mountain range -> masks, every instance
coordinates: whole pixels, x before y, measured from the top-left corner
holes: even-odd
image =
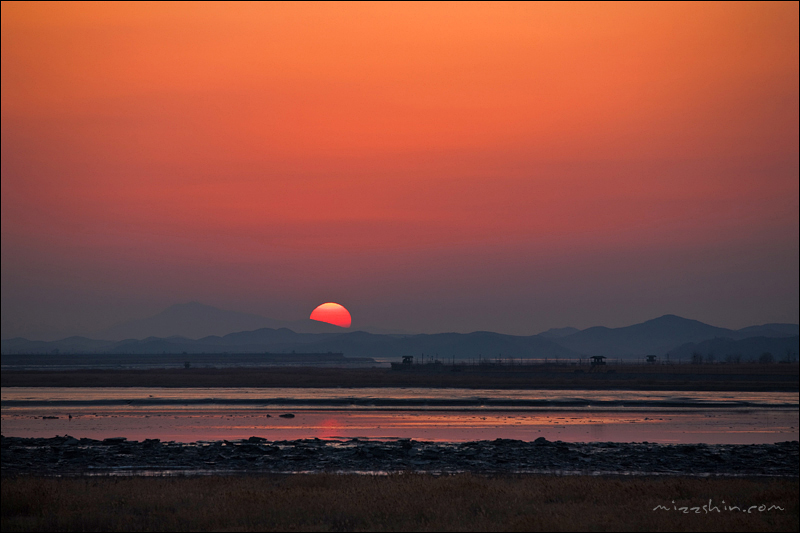
[[[725,338],[735,341],[755,337],[791,337],[799,334],[797,324],[769,324],[734,330],[712,326],[699,321],[687,319],[674,315],[665,315],[639,324],[618,328],[593,327],[562,337],[554,339],[559,344],[574,351],[591,356],[611,354],[616,357],[630,357],[650,354],[663,355],[678,347],[688,343],[696,343],[717,338]]]
[[[274,329],[286,328],[299,333],[331,333],[347,331],[337,326],[309,319],[292,321],[278,320],[255,314],[224,310],[197,302],[172,305],[161,313],[143,319],[128,321],[98,332],[92,335],[103,339],[119,341],[127,339],[144,339],[150,337],[168,337],[177,336],[195,339],[211,335],[221,336],[231,333],[267,328]],[[393,331],[367,327],[371,333],[397,333]]]
[[[734,354],[746,360],[756,358],[763,352],[773,353],[776,360],[798,355],[798,324],[769,324],[734,330],[714,326],[673,315],[667,315],[638,324],[619,328],[594,327],[582,330],[571,328],[552,329],[538,335],[518,336],[482,331],[470,333],[406,334],[353,331],[314,321],[281,322],[254,315],[226,311],[196,303],[177,305],[147,319],[125,323],[105,331],[105,341],[76,336],[50,342],[17,338],[2,340],[2,354],[49,353],[126,353],[132,354],[185,353],[340,352],[349,357],[372,357],[385,360],[398,358],[403,355],[424,355],[443,360],[488,359],[503,358],[574,359],[596,355],[628,359],[650,354],[688,359],[693,353],[712,354],[719,358]],[[240,327],[244,330],[222,334],[199,336],[197,332],[224,331]]]

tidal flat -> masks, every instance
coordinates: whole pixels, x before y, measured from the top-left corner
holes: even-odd
[[[507,439],[453,443],[417,441],[406,439],[391,441],[305,439],[290,441],[271,441],[257,436],[234,441],[162,442],[157,439],[130,441],[121,437],[98,440],[65,436],[49,438],[20,438],[3,436],[0,440],[2,451],[2,475],[131,475],[290,473],[377,473],[420,472],[435,473],[595,475],[670,475],[796,477],[800,466],[798,458],[798,441],[745,445],[666,445],[646,442],[636,443],[601,442],[587,443],[553,442],[541,437],[531,442]]]
[[[2,484],[2,531],[15,531],[575,531],[798,531],[799,499],[797,478],[768,478],[612,477],[454,474],[337,475],[324,473],[303,475],[265,475],[162,477],[4,477]]]
[[[795,531],[798,526],[798,464],[796,374],[639,376],[556,374],[491,376],[405,375],[379,369],[341,370],[274,369],[270,371],[183,369],[172,371],[3,372],[2,531],[134,530],[255,531],[294,530],[331,531],[515,530],[676,531]],[[450,431],[458,415],[473,437],[456,442],[425,438],[389,438],[404,426],[403,434],[435,435],[413,420],[424,419],[439,432]],[[379,428],[385,438],[350,438],[347,432],[377,426],[372,418],[350,426],[340,422],[367,416],[396,420],[391,428]],[[389,386],[432,386],[423,394],[405,390],[414,400],[391,396]],[[567,431],[581,424],[592,423],[603,432],[570,436]],[[239,435],[219,438],[208,426],[216,423]],[[303,389],[296,398],[274,388],[282,384]],[[520,438],[493,438],[512,429],[526,434]],[[347,388],[341,383],[375,386],[378,392]],[[623,435],[615,429],[617,417],[632,433]],[[194,398],[187,386],[210,388]],[[710,433],[744,440],[712,440]],[[674,393],[681,390],[712,390],[702,394]],[[689,429],[686,416],[705,434]],[[350,418],[333,417],[344,408]],[[676,421],[674,435],[663,430]],[[402,405],[377,405],[401,399]],[[159,431],[182,436],[164,438]],[[158,386],[160,391],[135,389]],[[279,417],[293,411],[295,418]],[[330,387],[318,393],[312,387]]]
[[[296,388],[6,387],[2,389],[2,434],[8,437],[50,437],[67,434],[80,438],[101,439],[111,436],[133,440],[156,439],[189,443],[199,441],[234,440],[256,436],[274,441],[312,438],[394,440],[403,438],[420,441],[461,442],[502,439],[532,441],[540,437],[571,442],[652,442],[664,444],[762,444],[798,440],[798,401],[795,392],[744,392],[628,391],[405,388]]]

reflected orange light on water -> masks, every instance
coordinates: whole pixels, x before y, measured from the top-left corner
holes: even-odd
[[[766,443],[798,439],[799,415],[796,393],[716,392],[566,391],[380,388],[350,389],[277,389],[43,388],[4,388],[0,393],[2,401],[2,431],[5,436],[40,437],[68,434],[78,437],[105,438],[110,435],[139,440],[150,438],[188,442],[200,440],[236,439],[258,436],[271,440],[354,438],[385,439],[408,438],[419,440],[456,442],[502,438],[530,441],[542,436],[549,440],[684,443]],[[469,406],[436,408],[436,401],[466,401]],[[502,408],[485,407],[492,399],[511,402]],[[398,400],[389,407],[375,407],[378,400]],[[280,418],[280,414],[294,413],[294,418]]]
[[[337,419],[333,418],[323,419],[317,432],[317,437],[324,439],[328,439],[342,436],[342,430],[346,427]]]
[[[296,409],[294,418],[280,418],[281,411],[258,409],[139,409],[93,406],[55,410],[51,407],[2,410],[2,432],[7,436],[46,437],[67,434],[78,437],[105,438],[111,435],[137,440],[148,438],[186,442],[202,440],[240,439],[257,436],[272,440],[353,438],[382,440],[403,438],[444,442],[459,442],[502,438],[530,441],[542,436],[551,441],[590,442],[595,441],[677,443],[738,444],[771,443],[798,439],[798,411],[789,409],[718,409],[711,413],[695,410],[628,411],[598,412],[561,411],[557,413],[514,411],[445,411],[371,410],[367,411]],[[44,415],[60,417],[56,419],[42,419]]]

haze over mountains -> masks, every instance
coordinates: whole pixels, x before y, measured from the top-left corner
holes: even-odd
[[[2,341],[2,353],[119,353],[159,354],[166,353],[341,352],[350,357],[398,358],[403,355],[426,355],[444,360],[461,360],[481,357],[574,359],[595,355],[629,359],[651,354],[687,358],[693,353],[707,351],[720,357],[735,353],[745,360],[757,357],[767,350],[777,359],[798,356],[798,324],[769,324],[734,330],[717,327],[673,315],[667,315],[638,324],[620,328],[593,327],[583,330],[572,328],[551,329],[538,335],[524,336],[507,335],[490,332],[423,334],[393,334],[349,330],[311,320],[291,322],[274,320],[256,315],[227,311],[197,303],[174,305],[151,318],[124,323],[102,332],[103,340],[75,337],[49,342],[15,338]]]
[[[784,337],[798,335],[798,325],[790,324],[768,324],[760,326],[753,326],[737,330],[715,327],[701,322],[672,315],[667,315],[638,324],[619,328],[593,327],[556,339],[559,344],[574,351],[588,355],[607,355],[612,354],[617,357],[626,357],[650,354],[665,354],[679,346],[688,343],[694,343],[717,338],[727,338],[735,341],[753,337]]]
[[[330,333],[344,331],[340,327],[312,320],[294,321],[276,320],[259,315],[225,310],[195,302],[174,305],[162,312],[144,319],[125,322],[99,332],[96,336],[102,339],[119,341],[127,339],[144,339],[150,337],[168,337],[177,336],[195,339],[213,335],[219,336],[241,331],[250,331],[263,328],[279,329],[287,328],[299,333]]]

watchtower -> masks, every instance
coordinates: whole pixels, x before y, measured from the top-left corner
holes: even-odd
[[[605,361],[604,361],[606,357],[604,356],[592,356],[591,359],[591,367],[596,367],[604,365],[606,365]]]
[[[413,362],[414,356],[402,356],[402,363],[398,363],[392,362],[391,365],[392,370],[401,371],[410,371],[418,369],[414,367]]]

